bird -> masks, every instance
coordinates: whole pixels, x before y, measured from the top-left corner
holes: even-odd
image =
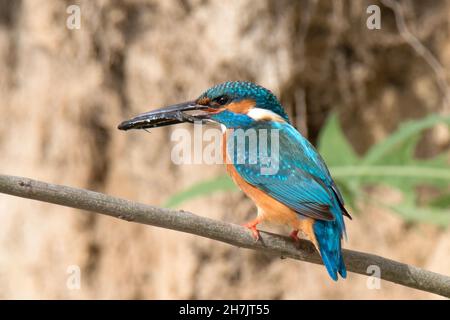
[[[347,274],[342,252],[342,240],[347,237],[344,216],[352,219],[345,207],[343,198],[322,157],[315,148],[292,124],[286,112],[277,97],[269,90],[257,84],[246,81],[228,81],[209,88],[196,99],[144,113],[123,122],[117,128],[121,130],[154,128],[186,122],[193,123],[197,121],[217,123],[222,129],[222,146],[223,158],[227,172],[238,187],[255,203],[257,210],[257,217],[243,226],[249,229],[256,242],[261,238],[257,225],[262,222],[288,226],[292,229],[290,237],[299,242],[299,232],[311,242],[319,253],[329,275],[333,280],[338,281],[338,274],[345,279]],[[250,145],[239,148],[233,147],[238,137],[237,132],[245,132],[253,129],[257,136],[264,132],[278,132],[271,139],[267,139],[269,157],[274,156],[273,145],[277,156],[274,162],[275,171],[267,173],[261,169],[267,164],[267,157],[260,152],[253,152]],[[254,149],[262,148],[258,143]],[[253,162],[248,160],[253,155]],[[239,156],[241,161],[235,161]]]

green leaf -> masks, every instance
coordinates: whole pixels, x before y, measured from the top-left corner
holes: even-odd
[[[442,168],[438,168],[419,166],[382,165],[370,166],[363,166],[355,165],[353,166],[343,166],[329,167],[330,171],[346,201],[355,209],[355,202],[354,198],[358,197],[358,190],[362,189],[362,185],[367,184],[381,184],[393,186],[401,190],[404,196],[404,204],[413,205],[416,203],[415,189],[414,186],[418,184],[443,185],[450,185],[450,170],[446,167]],[[353,179],[358,178],[361,183],[360,185]]]
[[[198,197],[205,196],[209,195],[216,192],[223,191],[237,190],[237,188],[231,179],[228,175],[221,175],[210,180],[201,181],[178,193],[173,194],[165,203],[164,206],[172,208],[177,206],[184,202]]]
[[[450,223],[450,211],[440,210],[429,208],[424,208],[415,206],[401,205],[397,205],[395,206],[390,206],[391,209],[401,215],[406,221],[415,222],[422,222],[431,223],[443,227],[447,227]]]
[[[450,193],[435,197],[437,198],[435,198],[427,204],[431,207],[442,209],[445,209],[450,208]]]
[[[371,147],[362,160],[363,165],[373,164],[382,162],[382,163],[389,159],[397,159],[401,148],[411,149],[411,142],[417,142],[417,137],[425,130],[431,128],[440,123],[445,123],[450,125],[450,117],[445,117],[433,114],[425,118],[420,120],[410,121],[401,124],[398,130],[383,141]]]
[[[348,179],[354,177],[361,177],[367,179],[370,177],[374,177],[381,181],[385,179],[394,178],[402,179],[403,181],[412,180],[417,183],[419,181],[425,181],[429,182],[436,181],[442,181],[450,183],[450,168],[446,167],[442,168],[438,168],[418,166],[385,165],[367,166],[337,166],[329,168],[333,176],[337,179]]]
[[[319,152],[329,166],[340,165],[350,165],[358,163],[359,159],[353,148],[344,135],[340,125],[336,114],[331,114],[327,120],[326,123],[319,136],[318,147]]]
[[[403,192],[405,201],[412,206],[416,201],[416,195],[415,188],[419,185],[425,184],[442,188],[450,185],[450,169],[448,163],[448,154],[442,154],[430,159],[418,159],[414,156],[416,147],[424,130],[431,128],[440,123],[444,123],[450,125],[450,117],[445,117],[434,114],[423,119],[406,122],[399,126],[399,129],[383,141],[371,147],[361,161],[361,168],[357,170],[360,175],[357,181],[362,184],[382,184],[395,187]],[[360,170],[368,170],[372,171],[365,174]]]
[[[339,122],[337,115],[333,113],[328,118],[320,133],[318,143],[318,150],[328,166],[334,166],[338,167],[343,166],[356,165],[360,160],[358,156],[344,134]],[[354,208],[356,204],[355,200],[356,196],[356,192],[359,186],[355,183],[356,179],[348,179],[345,177],[342,179],[334,177],[340,191],[346,204]]]

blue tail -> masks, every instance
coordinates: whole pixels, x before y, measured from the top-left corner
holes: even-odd
[[[343,222],[340,218],[333,221],[325,221],[319,220],[314,222],[313,228],[319,246],[319,250],[324,264],[331,278],[336,281],[338,280],[338,272],[342,278],[346,278],[347,273],[345,265],[343,260],[341,248],[341,242],[343,231]]]

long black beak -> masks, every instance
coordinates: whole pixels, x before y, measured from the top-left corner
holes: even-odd
[[[154,128],[186,122],[193,122],[197,120],[201,120],[204,116],[206,112],[201,112],[200,114],[196,115],[192,112],[204,110],[208,106],[199,105],[194,100],[182,103],[173,105],[141,114],[129,120],[123,121],[117,128],[121,130]]]

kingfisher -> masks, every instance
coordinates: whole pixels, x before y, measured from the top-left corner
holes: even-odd
[[[248,228],[257,242],[260,236],[257,226],[261,221],[289,226],[292,230],[290,237],[297,241],[299,232],[315,245],[331,278],[337,282],[339,274],[342,278],[346,278],[346,269],[342,254],[341,242],[346,235],[344,217],[352,218],[344,206],[344,200],[323,159],[314,147],[291,123],[287,114],[279,101],[271,91],[259,85],[244,81],[229,81],[211,87],[196,99],[144,113],[121,123],[117,128],[121,130],[155,128],[179,123],[212,122],[220,125],[223,133],[222,144],[223,159],[228,173],[234,182],[257,206],[257,217],[243,226]],[[266,143],[246,144],[240,148],[235,145],[239,135],[251,131],[260,139],[267,139]],[[272,159],[272,170],[262,170],[267,167],[268,158]],[[271,132],[277,132],[269,137]]]

